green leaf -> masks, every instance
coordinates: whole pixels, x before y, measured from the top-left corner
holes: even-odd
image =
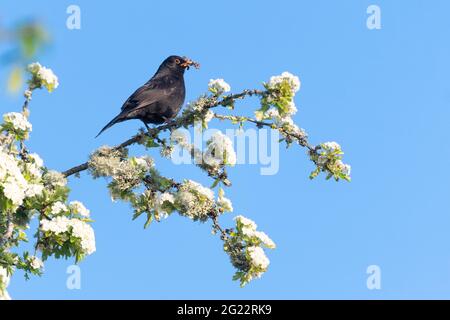
[[[148,138],[145,144],[146,147],[149,148],[153,148],[161,146],[153,140],[154,139]]]
[[[221,180],[220,178],[217,178],[214,182],[210,188],[212,189],[216,187],[219,183]]]
[[[18,33],[20,40],[22,55],[27,59],[32,59],[37,52],[48,40],[48,35],[45,29],[39,24],[34,23],[24,25],[19,29]]]
[[[143,211],[137,211],[139,212],[135,212],[132,218],[132,220],[135,220],[143,214]]]
[[[146,222],[144,226],[144,229],[148,228],[148,227],[151,223],[153,219],[153,215],[151,213],[147,213],[147,218]]]

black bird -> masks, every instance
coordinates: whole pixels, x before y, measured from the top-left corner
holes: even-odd
[[[138,89],[126,100],[121,109],[120,114],[113,119],[98,133],[97,137],[104,131],[117,123],[133,119],[138,119],[144,122],[147,129],[149,129],[148,124],[161,124],[175,117],[178,113],[185,99],[185,92],[184,73],[192,64],[195,68],[199,68],[199,64],[187,58],[173,55],[164,60],[153,77],[146,83]]]

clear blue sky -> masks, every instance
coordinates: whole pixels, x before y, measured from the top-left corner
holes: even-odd
[[[97,139],[92,139],[100,128],[114,115],[131,92],[151,76],[163,58],[172,53],[187,55],[202,63],[202,69],[187,73],[187,101],[203,92],[210,78],[224,77],[235,91],[256,86],[271,76],[287,70],[300,76],[303,86],[296,99],[299,110],[294,119],[310,134],[312,144],[336,139],[344,147],[346,161],[353,166],[352,183],[336,183],[320,178],[314,181],[307,179],[312,166],[301,148],[281,149],[280,172],[274,176],[261,176],[257,165],[241,165],[230,171],[235,186],[226,193],[233,199],[235,212],[222,220],[226,225],[236,213],[248,216],[273,238],[279,248],[268,253],[271,265],[265,276],[242,289],[231,279],[233,270],[218,238],[210,235],[210,227],[175,216],[144,231],[142,220],[131,222],[131,211],[125,203],[111,203],[103,180],[94,181],[87,175],[71,180],[72,198],[82,200],[91,210],[95,223],[97,252],[82,263],[82,290],[66,290],[66,268],[73,262],[52,260],[47,263],[45,276],[26,282],[20,272],[13,277],[9,290],[13,298],[390,298],[450,298],[450,171],[446,169],[450,161],[448,122],[450,115],[450,61],[449,22],[450,1],[225,1],[221,2],[149,1],[1,1],[0,12],[1,21],[8,26],[25,17],[40,17],[53,34],[53,46],[39,60],[59,74],[61,86],[51,95],[38,91],[31,104],[33,129],[30,147],[43,156],[49,167],[62,170],[85,161],[88,153],[103,144],[115,144],[132,135],[141,124],[133,122],[118,125]],[[178,179],[185,177],[209,183],[196,168],[175,165],[154,155],[161,171]],[[82,11],[82,30],[69,32],[65,27],[67,5],[78,4]],[[382,273],[382,290],[369,291],[366,287],[366,267],[374,264],[380,266]],[[380,5],[382,12],[382,30],[366,29],[366,9],[371,4]],[[8,96],[3,90],[0,96],[1,113],[19,109],[21,98]],[[3,88],[7,70],[2,67],[0,77]]]

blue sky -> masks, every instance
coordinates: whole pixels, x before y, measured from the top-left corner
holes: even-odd
[[[235,212],[222,218],[223,224],[231,224],[233,215],[242,214],[251,218],[277,243],[278,248],[268,253],[271,263],[266,275],[242,289],[231,279],[233,270],[218,238],[211,235],[209,225],[197,224],[176,215],[144,231],[142,220],[131,222],[131,209],[125,204],[111,202],[103,180],[93,180],[84,173],[80,179],[71,179],[72,198],[82,200],[91,210],[95,223],[97,252],[81,263],[82,290],[68,290],[66,268],[73,262],[53,260],[47,262],[45,276],[25,281],[19,272],[13,278],[8,292],[16,299],[41,298],[89,299],[94,298],[286,298],[290,299],[331,298],[450,298],[450,171],[446,169],[450,159],[448,124],[450,93],[450,44],[448,40],[450,3],[446,1],[228,1],[224,2],[140,1],[114,2],[29,0],[2,2],[0,6],[1,23],[11,26],[22,18],[38,17],[48,26],[53,38],[52,47],[38,60],[58,73],[61,85],[52,95],[38,91],[31,104],[33,131],[29,146],[44,157],[47,166],[61,171],[85,161],[91,151],[103,144],[117,144],[132,135],[141,125],[135,121],[117,125],[97,139],[93,138],[100,128],[115,115],[128,95],[152,75],[162,59],[173,53],[189,56],[202,63],[202,68],[186,74],[187,102],[204,92],[209,79],[221,77],[231,84],[233,91],[256,87],[271,76],[288,70],[302,78],[302,88],[295,100],[300,109],[294,119],[309,133],[312,144],[333,140],[341,144],[353,169],[351,183],[337,183],[320,178],[311,182],[308,178],[312,165],[301,148],[280,149],[280,172],[273,176],[260,176],[258,165],[240,165],[229,172],[234,185],[226,194],[233,200]],[[154,154],[161,171],[178,179],[189,178],[210,183],[195,167],[176,166]],[[81,7],[82,30],[66,30],[66,7],[75,3]],[[382,15],[382,30],[368,30],[366,9],[371,4],[380,5]],[[381,267],[381,290],[368,290],[366,269],[370,264]],[[19,109],[22,100],[1,91],[0,103],[1,113]],[[0,68],[0,84],[4,88],[7,71]]]

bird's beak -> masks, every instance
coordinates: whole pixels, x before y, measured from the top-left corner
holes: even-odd
[[[183,57],[184,61],[179,65],[184,68],[189,69],[190,66],[194,66],[197,70],[198,69],[200,68],[200,64],[186,57]]]

